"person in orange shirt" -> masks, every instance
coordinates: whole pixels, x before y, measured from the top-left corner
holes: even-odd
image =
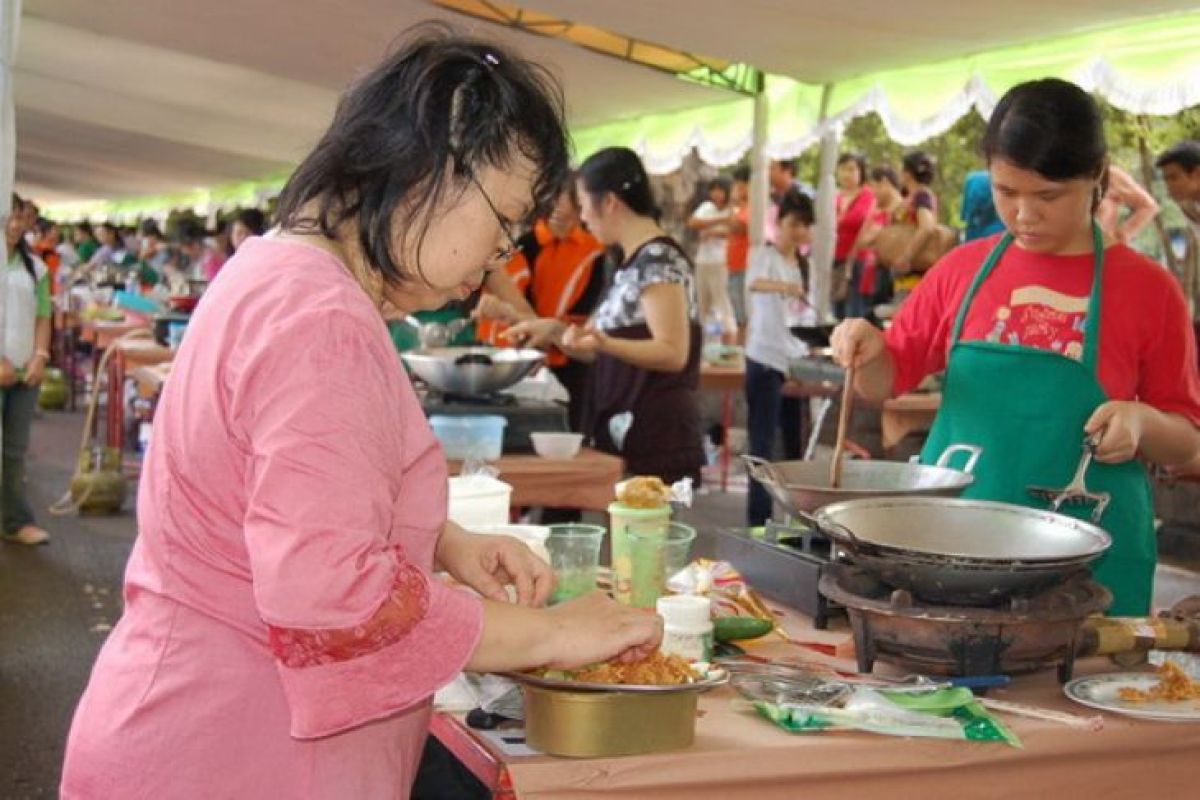
[[[604,246],[581,226],[579,203],[569,183],[560,194],[549,216],[536,222],[531,231],[517,239],[518,250],[505,268],[508,277],[527,300],[528,305],[522,309],[490,292],[481,296],[476,316],[494,324],[482,326],[479,339],[498,344],[512,344],[503,336],[503,327],[525,319],[553,318],[576,323],[584,322],[598,303],[604,288],[605,279],[603,266]],[[572,430],[579,430],[581,409],[588,371],[587,363],[570,359],[560,351],[553,349],[547,355],[547,364],[569,394],[569,417]]]

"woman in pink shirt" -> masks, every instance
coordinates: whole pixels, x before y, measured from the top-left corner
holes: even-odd
[[[510,253],[509,226],[546,208],[568,173],[559,91],[541,70],[490,44],[426,26],[343,96],[329,130],[292,176],[280,199],[278,230],[239,249],[194,315],[161,402],[139,492],[139,534],[126,574],[124,615],[102,650],[72,724],[62,784],[63,798],[330,798],[406,798],[427,730],[431,694],[462,670],[493,671],[645,657],[662,638],[657,616],[619,606],[597,594],[542,610],[554,577],[522,544],[504,537],[477,537],[446,521],[447,466],[391,344],[383,316],[385,308],[411,313],[467,297]],[[439,567],[484,596],[450,587],[431,574]],[[516,585],[518,603],[505,602],[504,584]]]

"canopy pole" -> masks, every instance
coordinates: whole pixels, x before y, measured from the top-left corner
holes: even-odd
[[[820,142],[819,178],[815,206],[816,225],[813,233],[810,257],[810,277],[809,296],[819,319],[823,321],[832,317],[832,268],[835,246],[836,222],[836,194],[835,173],[841,134],[841,125],[824,126]],[[827,118],[834,85],[826,82],[822,88],[818,125],[822,126]]]
[[[769,102],[765,89],[765,75],[759,71],[754,98],[753,135],[750,156],[751,180],[749,189],[750,197],[749,237],[752,247],[764,243],[769,194],[768,177],[768,162],[766,150],[769,116]]]
[[[6,224],[11,211],[11,201],[15,180],[15,114],[13,84],[13,68],[15,64],[22,0],[0,0],[0,223]],[[7,242],[5,238],[0,237],[0,252],[3,256],[3,264],[8,262]]]

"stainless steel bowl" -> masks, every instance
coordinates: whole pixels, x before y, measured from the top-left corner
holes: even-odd
[[[450,347],[421,349],[400,354],[408,369],[432,388],[445,393],[475,396],[491,394],[512,386],[535,370],[545,360],[545,354],[538,350],[478,346],[474,347]]]

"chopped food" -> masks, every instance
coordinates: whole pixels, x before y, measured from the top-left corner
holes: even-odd
[[[671,489],[658,476],[638,476],[624,482],[621,486],[617,498],[620,503],[631,508],[659,508],[668,504],[671,498]]]
[[[630,685],[680,685],[694,682],[702,678],[685,659],[659,651],[643,661],[627,663],[608,662],[570,670],[540,670],[537,674],[545,678],[591,683]]]
[[[1190,678],[1178,664],[1167,661],[1158,670],[1160,678],[1158,683],[1145,690],[1130,688],[1122,688],[1118,690],[1118,695],[1121,700],[1134,703],[1161,701],[1169,701],[1176,702],[1190,700],[1200,700],[1200,683]]]

